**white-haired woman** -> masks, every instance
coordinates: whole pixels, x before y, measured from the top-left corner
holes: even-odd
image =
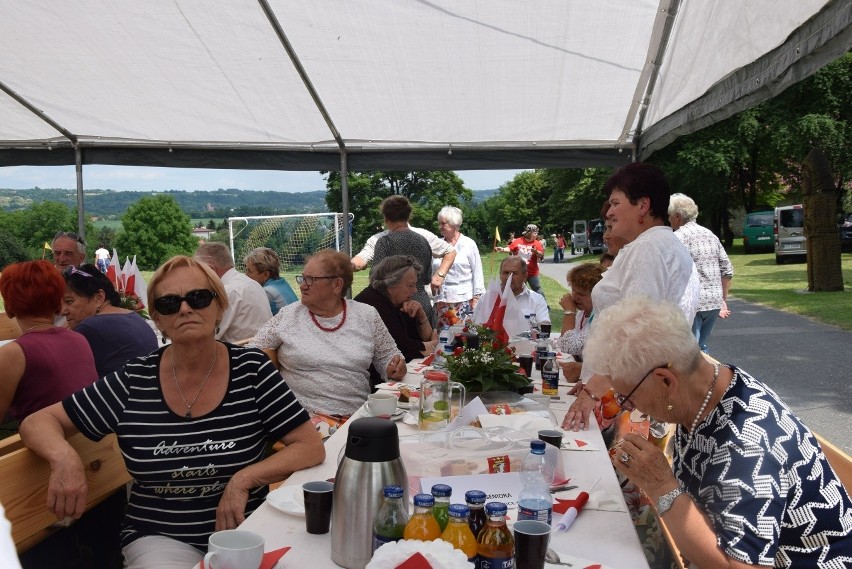
[[[422,306],[412,298],[418,289],[417,282],[423,267],[414,257],[406,255],[396,255],[385,258],[372,268],[370,275],[370,285],[359,293],[353,300],[375,307],[406,361],[431,354],[437,345],[437,336]]]
[[[670,198],[668,210],[669,220],[676,236],[686,247],[692,257],[699,275],[701,286],[698,308],[692,326],[693,333],[701,349],[706,352],[709,338],[717,318],[727,318],[730,314],[726,301],[733,273],[733,267],[726,252],[719,239],[713,232],[697,223],[698,208],[692,198],[681,193],[675,193]]]
[[[245,272],[246,276],[259,283],[263,288],[269,301],[273,316],[277,314],[280,309],[287,305],[298,301],[298,298],[290,285],[280,274],[280,259],[278,255],[272,248],[260,247],[254,249],[243,258],[246,268]]]
[[[698,567],[841,567],[852,560],[852,502],[828,462],[813,434],[770,388],[735,366],[719,364],[702,355],[680,308],[672,302],[630,296],[602,311],[596,318],[584,350],[585,361],[608,376],[616,392],[616,402],[626,411],[636,409],[658,420],[677,424],[672,467],[658,447],[636,434],[627,434],[611,453],[614,467],[638,486],[656,507],[657,515],[664,519],[681,553]]]
[[[445,240],[455,248],[456,252],[455,260],[435,298],[435,304],[438,315],[438,327],[455,324],[473,312],[474,307],[485,290],[481,258],[476,244],[472,239],[459,232],[463,219],[462,211],[458,207],[444,206],[437,216],[440,231]],[[437,271],[439,259],[434,259],[433,264],[433,271]]]

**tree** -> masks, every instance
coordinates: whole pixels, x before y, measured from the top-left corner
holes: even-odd
[[[107,250],[111,251],[113,247],[118,232],[114,227],[104,226],[97,230],[93,244],[95,245],[102,244]]]
[[[136,256],[138,267],[145,270],[152,270],[174,255],[183,254],[192,254],[198,245],[197,239],[193,236],[190,218],[182,211],[174,198],[163,193],[154,196],[144,197],[130,206],[122,218],[123,229],[116,238],[115,243],[121,258]]]
[[[461,207],[472,199],[473,193],[463,185],[463,181],[452,171],[410,171],[406,172],[374,171],[372,172],[350,172],[348,176],[348,186],[350,202],[350,211],[354,214],[353,251],[357,252],[366,240],[373,234],[382,230],[383,222],[379,209],[382,199],[392,195],[403,195],[411,201],[413,210],[411,221],[412,225],[426,228],[433,231],[437,230],[437,214],[441,208],[447,205]],[[327,181],[326,204],[331,211],[342,211],[340,172],[329,172]]]

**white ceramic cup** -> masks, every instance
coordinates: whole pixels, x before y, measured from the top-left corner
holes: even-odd
[[[392,393],[388,393],[380,391],[369,395],[366,403],[366,407],[369,414],[373,416],[390,416],[395,412],[397,404],[397,396]]]
[[[213,533],[210,537],[208,543],[208,552],[204,558],[204,566],[209,569],[259,569],[264,555],[264,538],[257,533],[241,530],[224,530]]]

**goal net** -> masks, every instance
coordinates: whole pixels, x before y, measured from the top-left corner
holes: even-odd
[[[340,251],[344,249],[344,233],[350,226],[354,216],[349,213],[349,223],[344,223],[343,213],[319,213],[310,214],[240,217],[232,217],[228,219],[230,244],[237,270],[244,273],[245,269],[244,257],[256,247],[269,247],[277,252],[281,261],[280,274],[299,274],[307,257],[322,249],[331,248]],[[343,251],[350,255],[352,251]]]

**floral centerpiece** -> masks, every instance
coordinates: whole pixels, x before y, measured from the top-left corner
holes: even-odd
[[[468,392],[478,393],[492,391],[510,391],[519,392],[530,386],[530,381],[516,365],[514,352],[505,341],[500,340],[496,332],[484,326],[474,325],[479,341],[479,348],[457,347],[451,355],[447,357],[447,368],[450,372],[452,380],[461,383]]]
[[[118,291],[120,299],[120,307],[137,312],[142,317],[145,319],[150,319],[149,315],[142,302],[137,295],[131,292],[127,292],[122,290],[123,291]]]

